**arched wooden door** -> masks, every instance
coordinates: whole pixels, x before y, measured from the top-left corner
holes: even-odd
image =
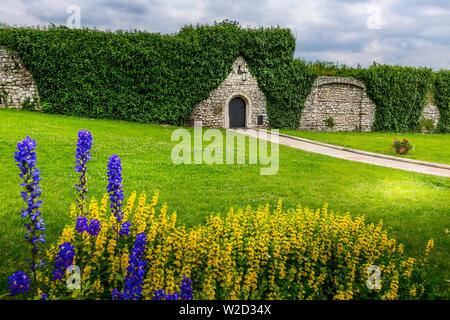
[[[239,97],[235,97],[230,101],[229,106],[229,127],[232,128],[247,127],[245,126],[246,120],[246,105],[245,101],[241,98]]]

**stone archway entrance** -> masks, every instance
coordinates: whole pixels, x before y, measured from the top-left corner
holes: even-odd
[[[246,127],[246,105],[245,101],[241,98],[239,97],[234,97],[229,103],[229,127],[232,128],[242,128]]]
[[[262,127],[267,127],[269,123],[266,110],[266,99],[263,93],[258,86],[257,80],[250,72],[243,57],[238,57],[233,64],[232,69],[225,80],[215,89],[211,92],[208,98],[195,105],[191,119],[191,125],[196,121],[202,121],[202,125],[206,127],[226,128],[235,127],[243,127],[247,128]],[[238,109],[237,115],[237,119],[233,116],[235,109]],[[235,108],[235,103],[240,105],[240,108]],[[241,99],[233,99],[239,97]],[[238,123],[234,122],[238,119]]]

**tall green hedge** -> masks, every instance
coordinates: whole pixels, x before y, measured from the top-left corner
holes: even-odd
[[[434,99],[437,106],[440,112],[440,119],[437,128],[438,132],[446,133],[450,133],[450,70],[442,70],[436,73],[434,85]]]
[[[74,30],[63,27],[54,27],[46,29],[28,28],[6,28],[0,30],[0,44],[17,52],[35,79],[45,111],[86,117],[119,119],[143,122],[167,123],[177,125],[184,124],[190,119],[194,105],[207,98],[211,91],[223,81],[231,70],[234,60],[241,55],[246,59],[251,73],[256,76],[260,87],[266,96],[269,121],[273,126],[295,128],[315,75],[306,64],[294,61],[295,39],[289,29],[275,28],[244,29],[233,23],[225,22],[209,26],[201,25],[183,27],[178,34],[168,35],[143,32],[106,32],[86,29]]]
[[[251,73],[257,78],[259,86],[266,96],[269,121],[272,126],[283,128],[297,128],[305,100],[317,75],[351,76],[364,81],[369,97],[377,104],[373,131],[413,131],[417,126],[425,104],[426,94],[432,82],[431,69],[381,65],[375,64],[365,69],[318,62],[312,64],[293,58],[295,47],[295,39],[290,30],[282,28],[241,28],[237,23],[226,21],[212,26],[202,25],[183,27],[178,34],[166,35],[138,31],[128,32],[106,32],[86,29],[74,30],[63,27],[54,27],[46,29],[32,28],[0,28],[0,44],[17,52],[36,81],[45,111],[49,112],[97,118],[108,118],[179,125],[184,124],[190,119],[194,105],[205,99],[228,75],[236,58],[241,55],[246,59]],[[435,99],[441,114],[438,131],[449,132],[450,123],[449,106],[449,70],[437,72],[434,83]]]
[[[430,87],[433,78],[431,69],[382,65],[374,64],[362,73],[366,87],[368,96],[373,100],[376,106],[375,119],[372,129],[375,131],[414,131],[420,120],[426,100],[426,95]]]

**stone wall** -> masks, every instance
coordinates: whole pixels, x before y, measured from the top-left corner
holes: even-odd
[[[438,123],[440,117],[440,113],[438,108],[437,107],[433,102],[431,93],[428,93],[427,96],[426,104],[423,111],[422,116],[423,117],[425,118],[433,121],[434,127],[436,127]]]
[[[311,92],[307,98],[305,104],[300,121],[299,129],[303,130],[322,131],[362,131],[366,132],[370,131],[373,123],[376,109],[375,105],[367,95],[365,91],[365,87],[363,82],[354,78],[322,76],[317,78],[314,83]],[[424,108],[422,116],[433,121],[435,128],[439,120],[440,114],[438,108],[433,104],[431,94],[428,94],[426,104]],[[329,118],[333,118],[334,126],[330,128],[325,121]]]
[[[303,130],[326,131],[370,131],[374,120],[375,105],[367,95],[365,91],[365,87],[362,81],[351,78],[322,76],[317,78],[314,83],[311,91],[306,100],[300,121],[299,129]],[[326,120],[330,118],[333,119],[334,124],[333,128],[328,126]]]
[[[21,108],[28,105],[39,110],[39,98],[36,86],[30,73],[26,70],[21,61],[14,53],[4,47],[0,47],[0,107],[15,108]]]
[[[246,102],[246,127],[267,127],[268,123],[266,108],[266,100],[264,95],[258,86],[256,78],[249,73],[246,63],[242,57],[238,57],[234,63],[231,73],[228,76],[217,88],[213,90],[207,99],[201,102],[194,107],[193,115],[191,119],[191,124],[195,121],[202,121],[202,125],[208,127],[225,128],[229,128],[228,108],[229,102],[235,97],[240,97]],[[257,124],[258,115],[263,115],[263,126],[258,126]]]

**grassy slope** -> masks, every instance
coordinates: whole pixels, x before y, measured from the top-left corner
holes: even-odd
[[[366,133],[358,132],[321,132],[303,131],[281,130],[280,132],[287,134],[331,144],[382,154],[394,155],[413,159],[441,163],[450,164],[450,134],[431,134],[409,133],[388,133],[370,132]],[[390,150],[390,145],[395,137],[399,139],[407,139],[415,146],[415,150],[404,156],[397,155]]]
[[[330,209],[341,212],[349,211],[354,215],[365,214],[369,222],[377,222],[383,218],[384,223],[404,245],[409,255],[422,255],[428,238],[434,238],[436,245],[431,255],[435,262],[436,275],[450,279],[448,251],[450,247],[449,237],[444,230],[450,226],[450,179],[406,172],[342,160],[280,146],[280,168],[278,174],[270,176],[261,176],[259,165],[174,165],[170,159],[171,149],[177,143],[169,141],[174,128],[116,121],[84,119],[11,110],[0,110],[0,175],[3,179],[0,188],[0,288],[5,287],[6,276],[18,268],[26,255],[23,238],[24,228],[18,213],[23,204],[20,195],[18,171],[13,159],[16,143],[28,135],[38,141],[38,167],[42,170],[43,206],[43,216],[47,225],[46,235],[49,241],[53,241],[69,218],[69,208],[74,199],[76,176],[74,169],[74,159],[77,131],[85,128],[90,130],[94,137],[93,156],[88,169],[89,195],[100,198],[106,190],[106,164],[109,156],[115,152],[122,158],[124,185],[127,197],[133,190],[152,192],[158,188],[161,192],[161,202],[167,202],[170,210],[176,210],[180,221],[188,226],[203,223],[210,212],[225,212],[231,207],[258,206],[268,202],[273,204],[282,196],[287,207],[294,207],[298,204],[316,208],[328,201]],[[445,283],[441,283],[440,290],[444,289]]]

